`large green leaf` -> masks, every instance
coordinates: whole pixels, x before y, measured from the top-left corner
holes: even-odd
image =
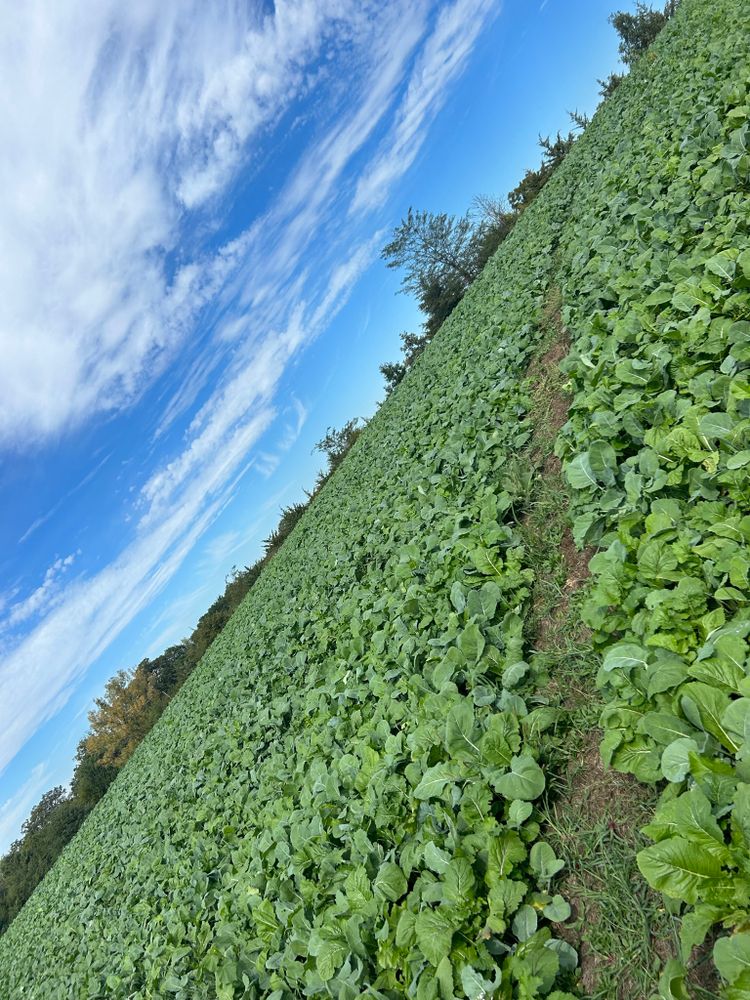
[[[565,474],[570,486],[577,490],[581,490],[593,487],[598,487],[597,479],[590,462],[588,454],[584,453],[577,456],[565,466]]]
[[[488,926],[501,933],[505,930],[508,922],[507,918],[515,913],[527,893],[527,886],[521,881],[503,878],[496,879],[491,887],[488,899],[490,914],[488,921]]]
[[[518,726],[509,713],[499,713],[491,716],[487,730],[479,743],[483,760],[494,767],[507,768],[510,764],[513,754],[519,749],[520,743]]]
[[[531,801],[539,797],[545,788],[545,780],[543,772],[535,760],[527,754],[521,754],[512,758],[509,772],[500,776],[495,781],[495,788],[500,794],[509,799],[520,799],[526,801]]]
[[[543,881],[549,880],[563,868],[565,863],[563,859],[558,859],[555,855],[553,849],[545,841],[541,841],[534,844],[531,850],[529,859],[531,868],[539,877]]]
[[[494,618],[498,603],[502,598],[502,590],[495,581],[486,581],[480,589],[470,591],[467,600],[468,613],[482,621],[489,621]]]
[[[725,709],[721,719],[721,725],[738,747],[744,743],[750,741],[750,698],[742,697],[731,701]]]
[[[441,907],[435,909],[425,908],[416,916],[415,931],[418,945],[424,955],[431,964],[436,967],[445,956],[450,954],[454,927],[452,921]]]
[[[441,796],[447,785],[454,783],[459,777],[455,764],[444,762],[435,765],[426,771],[414,791],[414,796],[418,799],[428,799]]]
[[[635,667],[645,667],[647,663],[647,652],[640,646],[633,643],[619,643],[608,650],[604,657],[602,666],[605,672],[617,670],[627,673]]]
[[[725,693],[701,682],[691,682],[682,687],[682,704],[683,710],[690,721],[701,726],[704,730],[717,738],[724,746],[733,751],[738,749],[739,743],[727,730],[722,721],[725,712],[729,706],[730,699]]]
[[[478,662],[485,647],[485,640],[479,628],[476,624],[471,624],[460,633],[457,641],[458,647],[469,663],[474,663]]]
[[[743,782],[737,785],[731,817],[732,826],[735,830],[745,841],[746,848],[750,848],[750,784]]]
[[[666,964],[659,979],[659,991],[658,1000],[690,1000],[685,981],[687,973],[685,967],[675,959],[669,959]]]
[[[407,881],[401,869],[396,863],[386,862],[379,869],[372,884],[375,891],[389,900],[395,902],[407,892]]]
[[[750,971],[750,932],[745,931],[726,937],[719,938],[714,945],[713,956],[717,969],[726,982],[733,983],[745,972]]]
[[[690,754],[698,751],[697,744],[693,738],[680,737],[664,748],[661,758],[661,768],[663,776],[668,780],[674,782],[682,782],[690,771]]]
[[[464,965],[461,969],[460,977],[463,990],[468,1000],[485,1000],[500,985],[502,972],[498,969],[496,975],[493,980],[486,979],[470,965]]]
[[[450,709],[446,722],[445,739],[445,746],[448,753],[453,757],[475,759],[481,755],[475,730],[474,706],[468,701],[462,701]]]
[[[728,863],[729,853],[725,843],[724,835],[713,813],[709,799],[699,787],[695,786],[677,798],[667,800],[659,807],[652,823],[644,829],[648,835],[661,840],[666,835],[677,835],[699,845],[703,849]]]
[[[551,902],[544,905],[543,911],[546,918],[553,922],[565,922],[571,915],[572,910],[570,904],[560,895],[556,893]]]
[[[654,782],[660,777],[660,764],[659,755],[654,746],[653,741],[637,736],[629,740],[622,742],[611,756],[611,765],[614,769],[631,774],[645,782]]]
[[[638,732],[646,734],[652,738],[656,743],[666,746],[681,738],[695,736],[695,729],[683,720],[670,713],[662,712],[650,712],[642,717],[638,725]]]
[[[322,929],[316,941],[311,941],[310,952],[316,956],[316,967],[321,979],[325,982],[331,979],[342,966],[350,950],[347,940],[336,927]]]
[[[438,874],[443,874],[449,867],[451,860],[451,856],[445,851],[441,849],[431,840],[424,846],[423,855],[424,862],[430,869]]]
[[[531,905],[523,905],[518,909],[513,918],[512,923],[512,932],[517,939],[522,942],[529,940],[537,930],[538,918],[536,910]]]
[[[476,880],[470,862],[465,858],[457,858],[452,860],[443,875],[443,898],[444,902],[456,907],[463,907],[472,902],[474,889]]]
[[[651,886],[672,898],[694,904],[699,897],[709,894],[721,883],[722,869],[721,860],[682,837],[677,836],[666,839],[639,852],[637,856],[638,867]]]
[[[527,858],[527,850],[517,833],[513,831],[506,830],[491,840],[489,845],[488,860],[488,881],[491,886],[495,885],[498,881],[511,873],[516,865]]]

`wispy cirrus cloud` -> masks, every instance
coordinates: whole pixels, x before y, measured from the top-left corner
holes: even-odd
[[[124,5],[106,0],[65,7],[31,0],[7,19],[0,45],[0,84],[15,97],[4,104],[0,135],[7,154],[0,165],[0,229],[6,249],[0,270],[0,438],[6,443],[53,434],[100,412],[127,405],[161,369],[215,288],[226,260],[170,262],[190,217],[222,194],[240,164],[252,158],[252,144],[310,84],[311,66],[325,45],[345,60],[367,23],[367,9],[352,3],[297,0],[277,3],[271,15],[263,5],[229,0],[209,5],[178,0]]]
[[[48,568],[40,585],[21,601],[13,604],[9,607],[5,621],[0,626],[14,627],[33,617],[38,615],[47,610],[61,599],[61,579],[80,554],[80,550],[63,557],[57,557]]]
[[[279,443],[280,450],[285,451],[289,450],[294,444],[298,438],[306,421],[308,414],[307,409],[299,399],[293,397],[292,400],[282,438]]]
[[[427,128],[440,108],[453,80],[463,69],[480,34],[485,28],[488,17],[499,12],[500,5],[490,0],[458,0],[440,10],[435,28],[420,53],[393,127],[384,141],[378,154],[359,180],[351,207],[352,212],[361,212],[378,207],[384,200],[393,183],[399,179],[413,163],[425,139]]]

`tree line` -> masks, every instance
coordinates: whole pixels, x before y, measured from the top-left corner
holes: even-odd
[[[120,670],[109,680],[88,716],[90,730],[77,746],[75,767],[69,790],[60,785],[46,792],[23,825],[21,835],[0,860],[0,935],[5,930],[177,692],[295,526],[307,507],[344,459],[366,422],[356,417],[339,429],[329,428],[316,446],[327,462],[304,500],[281,509],[278,525],[263,542],[263,554],[253,565],[231,570],[224,591],[202,616],[190,636],[153,659],[145,658],[134,669]],[[425,318],[419,333],[402,333],[402,358],[380,366],[387,394],[395,388],[507,236],[524,210],[532,203],[588,124],[587,117],[571,112],[573,129],[563,136],[540,137],[541,164],[529,170],[505,200],[486,196],[476,197],[469,211],[461,217],[409,209],[381,253],[388,267],[403,269],[402,290],[415,296]],[[616,12],[609,19],[619,37],[619,53],[626,70],[638,60],[676,10],[679,0],[669,0],[661,11],[638,1],[634,13]],[[600,83],[600,94],[605,99],[619,86],[626,74],[614,73]]]

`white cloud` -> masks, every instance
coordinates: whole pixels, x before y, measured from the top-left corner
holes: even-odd
[[[381,204],[392,184],[401,177],[414,161],[425,138],[427,128],[442,104],[451,83],[464,67],[468,57],[490,14],[499,12],[499,5],[491,0],[458,0],[441,10],[434,31],[427,41],[417,61],[397,116],[396,126],[382,143],[381,152],[359,181],[351,209],[356,213],[371,209]]]
[[[426,4],[417,0],[405,0],[379,12],[372,25],[364,68],[350,80],[342,114],[322,137],[318,138],[305,153],[275,203],[246,233],[236,251],[243,261],[221,295],[226,302],[236,297],[242,307],[250,309],[254,324],[269,325],[278,312],[279,302],[295,301],[315,283],[314,275],[299,269],[311,242],[317,239],[315,269],[325,262],[317,259],[322,231],[330,238],[329,255],[333,267],[343,267],[352,255],[352,241],[361,240],[361,233],[346,224],[344,198],[352,182],[344,177],[345,170],[389,113],[408,68],[415,48],[426,30]]]
[[[229,554],[235,551],[242,534],[236,530],[232,530],[220,534],[211,539],[203,548],[201,562],[202,568],[213,570],[220,566],[226,565],[226,561]]]
[[[89,0],[74,7],[30,0],[5,19],[0,48],[0,86],[14,98],[3,106],[0,140],[8,153],[0,164],[0,232],[4,249],[0,271],[0,439],[9,442],[53,434],[99,411],[126,405],[161,371],[231,260],[187,261],[170,281],[165,256],[178,245],[186,215],[222,193],[252,145],[308,85],[307,66],[327,44],[333,56],[362,30],[363,15],[353,1],[279,0],[271,16],[258,4],[227,0],[211,4],[178,0],[124,4],[111,0]]]
[[[48,610],[61,599],[61,578],[80,554],[79,550],[64,557],[58,557],[46,571],[41,584],[30,594],[22,600],[10,606],[6,620],[0,623],[0,631],[7,627],[15,627],[28,619]]]
[[[225,579],[235,565],[237,555],[244,549],[246,559],[249,545],[258,541],[259,533],[268,520],[268,509],[276,506],[289,489],[289,483],[263,504],[260,515],[241,530],[231,530],[218,534],[203,546],[199,561],[201,585],[172,601],[150,622],[145,633],[150,640],[143,656],[152,658],[162,653],[165,649],[189,635],[208,606],[221,594],[223,585],[216,580],[218,573]]]
[[[134,616],[149,605],[177,570],[199,537],[212,522],[221,504],[221,495],[206,505],[194,492],[183,508],[176,510],[153,530],[142,535],[114,562],[92,579],[77,582],[66,590],[64,597],[36,628],[5,654],[0,679],[0,712],[3,718],[0,733],[0,773],[33,732],[60,709],[71,693],[72,686]]]
[[[283,301],[288,315],[286,326],[280,329],[272,323],[266,332],[247,339],[239,350],[222,383],[192,420],[188,433],[186,446],[173,460],[156,472],[142,488],[142,502],[149,507],[148,519],[158,516],[159,511],[176,502],[180,490],[202,467],[207,458],[226,445],[227,440],[258,406],[269,406],[287,365],[300,349],[314,339],[345,303],[352,288],[373,257],[376,239],[370,238],[360,245],[349,248],[349,259],[332,268],[328,281],[313,304],[289,294],[282,299],[280,289],[277,301]],[[280,460],[280,456],[263,453],[256,458],[255,466],[266,478],[274,472]],[[262,319],[258,317],[253,319],[256,328],[262,327]],[[292,442],[288,441],[281,448],[290,447]],[[302,286],[298,284],[294,292],[299,292]],[[302,429],[299,422],[295,435]]]
[[[260,452],[257,457],[254,463],[255,469],[265,478],[270,478],[276,470],[280,462],[280,456],[274,453]]]
[[[300,434],[307,418],[308,413],[306,408],[300,400],[295,397],[293,397],[290,409],[294,412],[294,420],[287,420],[282,439],[279,443],[279,447],[281,451],[287,451],[294,445]]]

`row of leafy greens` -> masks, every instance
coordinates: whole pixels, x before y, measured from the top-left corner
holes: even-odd
[[[608,703],[603,715],[605,762],[646,782],[666,782],[659,809],[645,831],[654,843],[639,854],[638,864],[647,881],[683,909],[682,948],[684,962],[712,929],[719,934],[712,952],[728,998],[750,997],[750,581],[750,93],[750,10],[745,2],[687,3],[647,57],[612,98],[602,119],[584,137],[560,172],[586,170],[591,176],[575,219],[560,241],[560,276],[574,348],[567,365],[575,397],[558,447],[574,497],[576,539],[600,549],[590,562],[594,580],[583,612],[603,657],[599,678]],[[664,978],[664,997],[687,997],[681,966],[672,962]]]

